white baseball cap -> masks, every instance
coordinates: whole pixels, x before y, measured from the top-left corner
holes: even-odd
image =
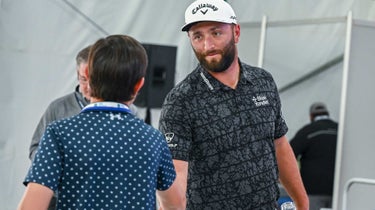
[[[232,8],[226,1],[222,0],[196,0],[186,9],[185,14],[185,24],[182,28],[182,31],[188,31],[192,24],[203,21],[210,21],[226,23],[230,23],[237,24],[236,16]]]

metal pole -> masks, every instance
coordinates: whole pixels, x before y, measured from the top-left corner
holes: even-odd
[[[259,44],[258,59],[258,67],[262,68],[263,67],[264,55],[265,41],[267,26],[267,18],[264,14],[262,18],[261,29],[260,40]]]
[[[343,197],[342,205],[343,205],[342,209],[345,210],[346,210],[347,199],[347,195],[350,188],[354,183],[364,184],[375,185],[375,181],[374,179],[360,178],[351,178],[346,182],[344,190]]]
[[[338,136],[335,169],[334,185],[333,198],[333,209],[338,210],[340,190],[340,176],[341,172],[343,141],[344,130],[345,114],[347,95],[347,89],[348,75],[349,67],[350,47],[351,43],[352,23],[353,22],[352,17],[352,13],[350,10],[347,17],[346,39],[345,44],[345,48],[343,66],[342,92],[341,93],[340,115],[338,132]]]

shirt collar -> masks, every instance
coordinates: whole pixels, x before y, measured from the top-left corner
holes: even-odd
[[[79,90],[79,85],[77,85],[75,89],[75,92],[74,92],[76,99],[79,104],[82,110],[82,108],[83,108],[90,103],[90,101],[86,99],[83,95]]]
[[[105,101],[103,102],[98,102],[92,103],[84,107],[81,112],[92,111],[114,111],[119,112],[132,113],[127,105],[121,103]]]
[[[316,121],[322,120],[326,120],[329,119],[329,116],[327,115],[321,115],[314,117],[314,121],[313,119],[314,123]]]
[[[228,90],[228,89],[232,90],[231,88],[223,84],[215,78],[210,74],[209,74],[207,70],[202,67],[199,63],[197,69],[198,67],[200,74],[200,76],[203,80],[207,86],[210,90],[214,90],[223,89]],[[240,68],[240,78],[238,82],[237,87],[240,85],[244,84],[251,83],[251,75],[246,72],[248,71],[244,71],[244,67],[245,68],[242,62],[241,62],[239,58],[238,60]]]

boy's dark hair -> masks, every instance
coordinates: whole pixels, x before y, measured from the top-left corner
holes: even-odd
[[[136,40],[130,36],[122,35],[112,35],[105,38],[99,39],[91,48],[89,56],[89,79],[92,97],[99,98],[105,101],[123,102],[131,100],[135,98],[134,88],[137,82],[145,76],[148,62],[147,54],[143,46]]]

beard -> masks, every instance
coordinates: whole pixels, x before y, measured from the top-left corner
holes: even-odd
[[[214,50],[208,51],[205,53],[200,53],[198,52],[194,49],[195,54],[197,58],[200,63],[207,71],[216,72],[222,72],[226,70],[233,63],[235,55],[236,50],[235,47],[234,37],[232,37],[231,41],[221,50]],[[205,59],[207,55],[211,54],[209,53],[217,53],[221,55],[221,59],[214,59],[210,61],[208,61]]]

